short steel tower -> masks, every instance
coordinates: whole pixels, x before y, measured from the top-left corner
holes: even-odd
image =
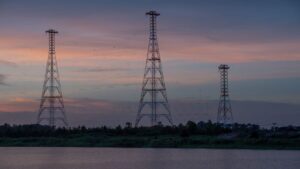
[[[38,114],[37,123],[39,124],[43,122],[43,121],[47,121],[47,125],[53,126],[57,125],[57,121],[61,121],[66,127],[68,125],[66,117],[64,104],[59,75],[55,49],[55,36],[58,32],[58,31],[51,29],[50,29],[45,32],[48,34],[49,38],[49,51],[48,58],[46,66],[45,78],[43,86],[43,88],[40,105]]]
[[[228,65],[222,64],[218,67],[220,74],[220,97],[218,110],[217,123],[224,124],[224,125],[231,124],[232,124],[233,120],[233,118],[230,100],[229,98],[228,79],[228,71],[230,67]]]
[[[146,63],[143,80],[142,89],[136,121],[135,126],[137,126],[142,118],[146,116],[150,117],[152,126],[156,125],[160,123],[159,118],[163,117],[167,119],[170,124],[173,125],[170,108],[169,106],[164,79],[159,49],[157,36],[157,32],[156,25],[157,27],[156,19],[160,14],[155,11],[150,11],[145,14],[150,16],[150,34],[148,48]]]

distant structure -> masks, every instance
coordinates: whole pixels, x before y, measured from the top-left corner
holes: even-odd
[[[229,98],[228,79],[228,71],[230,67],[228,65],[222,64],[218,67],[220,74],[220,97],[218,111],[217,119],[217,123],[223,124],[225,125],[232,124],[233,122],[233,117],[230,100]]]
[[[150,118],[152,126],[161,124],[160,118],[162,117],[166,118],[169,123],[173,125],[170,108],[167,97],[166,88],[164,80],[159,49],[157,36],[157,32],[156,25],[157,27],[156,19],[160,14],[155,11],[150,11],[145,14],[150,16],[150,34],[148,48],[146,63],[144,75],[143,80],[141,96],[140,98],[138,111],[136,119],[135,126],[137,126],[142,118],[146,116]]]
[[[65,110],[63,98],[59,76],[58,67],[56,58],[55,45],[55,36],[58,32],[58,31],[51,29],[50,29],[45,32],[48,34],[49,38],[49,51],[48,58],[46,66],[45,79],[43,84],[43,88],[39,110],[38,114],[37,123],[40,124],[44,121],[47,121],[48,126],[53,126],[57,125],[57,121],[61,121],[65,126],[68,126]]]

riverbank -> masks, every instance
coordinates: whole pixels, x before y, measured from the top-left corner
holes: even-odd
[[[175,136],[166,136],[144,137],[122,136],[93,136],[87,135],[85,136],[76,136],[64,138],[54,137],[43,137],[39,138],[33,137],[9,138],[0,138],[0,146],[3,147],[123,147],[146,148],[210,148],[233,149],[279,149],[300,150],[300,139],[222,139],[212,136],[193,136],[186,138]]]
[[[36,125],[14,125],[12,126],[7,124],[0,126],[0,147],[124,147],[147,148],[217,148],[240,149],[279,149],[300,150],[300,127],[295,126],[279,127],[268,129],[261,129],[258,125],[248,124],[236,124],[229,126],[224,126],[210,122],[211,121],[195,123],[190,121],[185,125],[180,124],[177,126],[165,126],[141,127],[132,127],[128,122],[125,127],[118,126],[114,128],[109,128],[104,126],[95,128],[87,128],[83,126],[72,128],[57,128],[48,126]]]

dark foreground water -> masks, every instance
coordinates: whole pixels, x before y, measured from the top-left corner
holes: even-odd
[[[286,151],[264,150],[226,150],[204,149],[137,149],[115,148],[0,148],[0,169],[300,169],[300,151]]]

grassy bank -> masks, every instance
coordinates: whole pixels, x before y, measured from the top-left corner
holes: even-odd
[[[195,123],[190,121],[184,125],[180,124],[177,126],[166,126],[142,127],[132,127],[128,122],[125,127],[118,126],[114,128],[109,128],[104,126],[96,128],[77,127],[73,128],[59,128],[37,125],[16,125],[12,126],[7,124],[0,126],[0,146],[37,147],[124,147],[136,147],[145,148],[149,147],[162,148],[228,148],[251,149],[287,149],[300,150],[300,127],[292,126],[271,128],[269,129],[261,129],[258,125],[246,124],[236,124],[226,127],[210,122],[203,122]]]
[[[147,148],[151,147],[156,148],[220,148],[253,149],[289,149],[300,150],[300,139],[221,139],[214,136],[191,136],[187,138],[183,138],[179,136],[157,136],[153,137],[119,136],[96,136],[86,135],[84,136],[77,136],[61,138],[59,137],[32,137],[10,138],[0,138],[0,146],[33,147],[132,147]]]

